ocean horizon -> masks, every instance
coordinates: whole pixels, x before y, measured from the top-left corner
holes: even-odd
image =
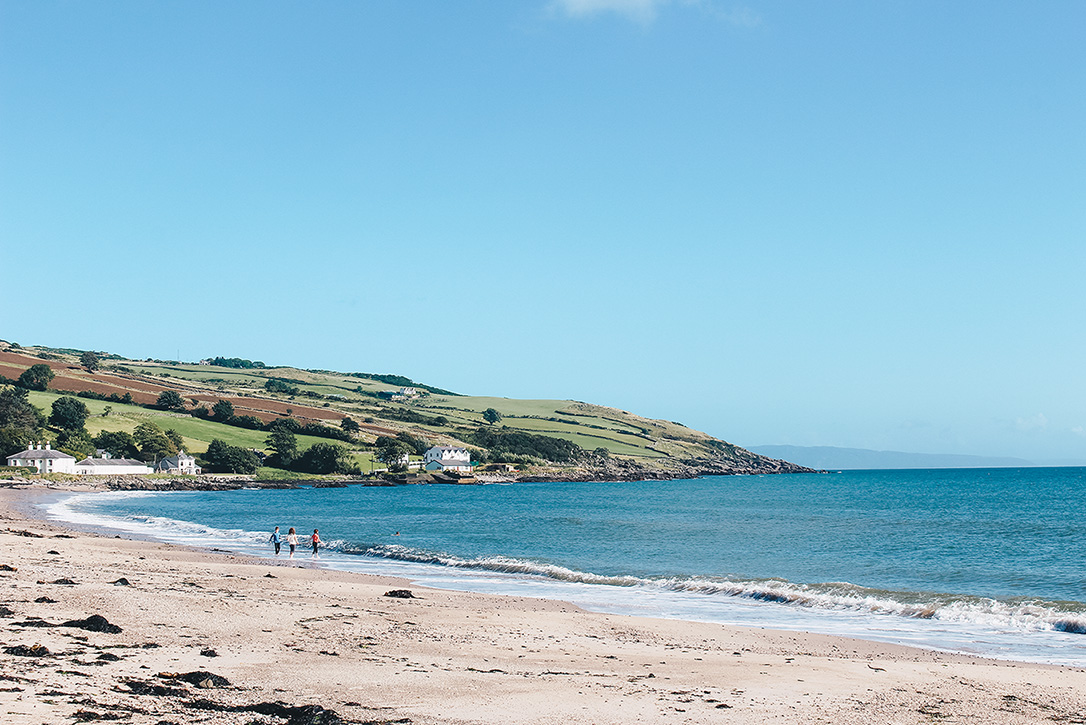
[[[295,526],[303,543],[316,527],[326,544],[317,560],[301,545],[294,562],[362,573],[398,576],[429,587],[566,600],[592,611],[824,633],[998,658],[1086,666],[1086,578],[1080,554],[1086,546],[1086,526],[1075,506],[1086,483],[1086,467],[849,471],[832,473],[707,477],[676,481],[524,483],[486,485],[263,489],[212,491],[73,493],[42,505],[50,519],[164,541],[271,558],[270,532]]]

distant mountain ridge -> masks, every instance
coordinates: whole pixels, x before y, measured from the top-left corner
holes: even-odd
[[[1037,465],[1029,460],[1010,457],[991,457],[957,454],[929,454],[822,446],[812,447],[784,445],[751,446],[748,450],[771,458],[788,460],[803,466],[820,469],[909,469],[944,468],[1027,467]]]

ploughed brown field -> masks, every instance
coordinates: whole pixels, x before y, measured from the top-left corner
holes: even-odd
[[[16,380],[30,365],[46,363],[56,374],[49,388],[67,392],[92,392],[104,395],[130,395],[135,403],[145,405],[154,404],[161,393],[167,390],[178,391],[187,402],[196,401],[212,406],[220,400],[227,400],[234,406],[236,415],[251,415],[265,422],[287,416],[289,410],[292,417],[324,422],[341,420],[343,413],[332,409],[266,398],[222,395],[196,391],[187,380],[185,385],[168,385],[101,372],[91,373],[62,361],[50,361],[9,352],[0,352],[0,375]],[[394,435],[396,430],[366,425],[366,429]]]
[[[0,363],[5,363],[17,366],[22,370],[36,364],[45,364],[55,371],[61,371],[69,369],[80,369],[79,367],[63,361],[57,361],[43,360],[36,357],[14,353],[9,352],[0,352]]]

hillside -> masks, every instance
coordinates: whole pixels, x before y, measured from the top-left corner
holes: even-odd
[[[31,402],[45,410],[62,394],[78,393],[112,400],[83,399],[93,414],[86,427],[91,434],[106,430],[132,430],[142,420],[167,417],[163,424],[182,433],[189,451],[200,454],[215,437],[245,448],[263,449],[266,433],[193,417],[188,413],[199,406],[209,408],[222,399],[231,402],[236,415],[264,422],[290,418],[302,424],[317,423],[338,429],[346,416],[359,425],[347,442],[363,472],[372,464],[371,447],[378,437],[406,433],[430,444],[467,446],[483,455],[501,449],[491,460],[512,460],[523,474],[535,478],[623,478],[682,477],[712,473],[774,473],[806,470],[799,466],[759,455],[674,422],[650,419],[617,409],[569,400],[524,400],[460,395],[395,376],[264,366],[237,359],[216,359],[221,365],[128,359],[99,352],[100,368],[92,372],[80,364],[80,350],[21,347],[0,341],[0,376],[13,381],[32,365],[44,363],[55,373],[47,391],[31,393]],[[573,443],[568,461],[557,455],[550,460],[535,451],[541,438]],[[184,401],[183,413],[149,409],[163,391],[176,391]],[[483,417],[489,408],[502,416],[493,425]],[[299,448],[311,446],[319,438],[299,436]]]

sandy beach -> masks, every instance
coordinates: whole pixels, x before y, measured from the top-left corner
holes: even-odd
[[[41,487],[0,488],[0,644],[4,665],[0,680],[0,712],[8,723],[54,723],[114,720],[133,723],[721,723],[932,723],[1086,723],[1086,670],[983,659],[827,636],[590,613],[564,602],[422,589],[406,581],[318,569],[304,557],[295,561],[259,559],[67,530],[34,517],[30,503]],[[411,598],[386,596],[407,589]]]

